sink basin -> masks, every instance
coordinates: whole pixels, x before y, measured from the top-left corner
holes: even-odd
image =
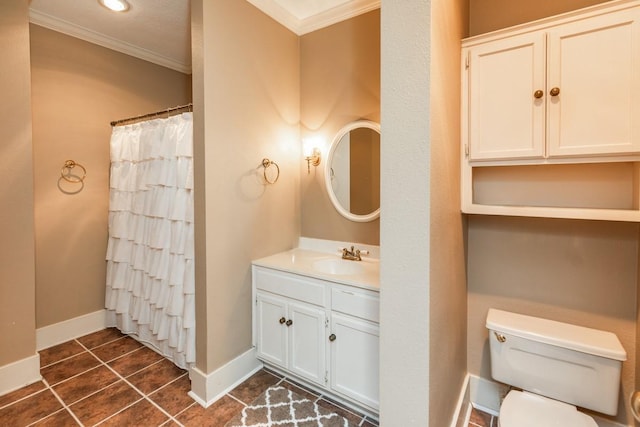
[[[323,273],[337,275],[353,275],[362,273],[364,270],[363,266],[357,261],[353,261],[336,258],[325,258],[313,262],[313,268],[318,271]]]

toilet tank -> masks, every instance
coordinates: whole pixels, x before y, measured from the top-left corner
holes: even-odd
[[[626,353],[615,334],[608,332],[494,309],[490,309],[485,323],[489,333],[492,377],[496,380],[534,393],[613,416],[617,413],[622,361],[626,360]]]

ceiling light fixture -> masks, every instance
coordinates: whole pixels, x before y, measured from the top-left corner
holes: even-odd
[[[99,0],[99,3],[105,7],[113,11],[118,12],[123,12],[127,11],[130,7],[129,3],[125,0]]]

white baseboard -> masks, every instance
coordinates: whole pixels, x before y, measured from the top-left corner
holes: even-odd
[[[0,396],[30,384],[40,381],[42,378],[40,374],[40,357],[37,353],[34,355],[0,367]]]
[[[42,350],[87,334],[101,330],[107,327],[106,322],[106,310],[103,309],[98,311],[81,316],[51,325],[36,329],[36,347],[38,351]]]
[[[256,349],[252,348],[229,362],[210,374],[204,373],[195,367],[191,368],[189,374],[191,381],[191,390],[188,394],[198,403],[205,408],[209,406],[263,367],[262,363],[256,358]]]
[[[469,416],[471,409],[470,395],[469,386],[470,375],[467,373],[463,382],[457,402],[455,412],[452,418],[451,427],[466,427],[468,424]]]

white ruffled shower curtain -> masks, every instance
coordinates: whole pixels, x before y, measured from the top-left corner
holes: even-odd
[[[158,119],[113,128],[110,146],[111,162],[109,217],[109,236],[107,254],[106,305],[109,324],[154,347],[180,367],[185,368],[195,361],[195,305],[193,201],[193,167],[192,154],[193,138],[192,113],[184,113],[164,119]]]

